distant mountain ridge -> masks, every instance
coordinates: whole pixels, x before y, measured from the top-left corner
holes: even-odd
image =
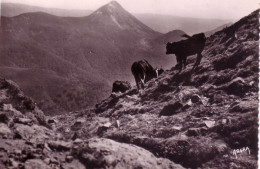
[[[190,34],[212,30],[220,26],[235,21],[229,19],[225,20],[217,19],[208,19],[194,18],[175,16],[155,14],[145,13],[147,14],[141,14],[137,13],[133,15],[142,22],[153,30],[163,33],[166,33],[173,30],[178,29],[182,30]],[[59,16],[74,17],[84,17],[89,15],[94,12],[90,10],[69,10],[65,9],[45,8],[21,4],[7,3],[2,3],[2,8],[1,15],[9,17],[16,16],[20,14],[31,12],[44,12]]]
[[[219,31],[232,25],[232,23],[228,23],[223,25],[222,25],[212,30],[205,32],[206,37],[208,37]]]
[[[145,24],[154,30],[156,30],[162,33],[166,33],[173,30],[178,30],[178,29],[182,30],[187,33],[192,34],[203,32],[205,32],[209,30],[215,29],[215,28],[228,23],[233,22],[233,20],[229,20],[229,19],[225,20],[221,19],[211,19],[197,18],[187,17],[175,16],[167,15],[151,14],[147,13],[149,14],[136,14],[135,16]]]
[[[50,8],[46,8],[37,6],[33,6],[24,4],[12,3],[1,3],[1,16],[11,17],[19,15],[24,13],[33,12],[45,12],[53,15],[65,17],[78,17],[87,16],[93,12],[92,10],[84,10],[74,9],[70,10],[68,9]]]

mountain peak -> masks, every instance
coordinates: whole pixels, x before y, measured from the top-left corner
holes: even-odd
[[[116,1],[112,1],[107,4],[101,7],[93,13],[104,15],[110,15],[124,11],[125,11],[121,5]]]
[[[114,7],[121,7],[121,5],[116,1],[110,1],[107,5]]]
[[[131,14],[127,11],[116,1],[112,1],[107,4],[101,7],[94,12],[90,15],[89,14],[88,18],[92,24],[94,23],[98,24],[102,26],[107,25],[113,26],[113,29],[116,28],[123,30],[127,30],[125,29],[137,31],[147,34],[152,33],[153,35],[154,31],[152,30],[137,19]]]

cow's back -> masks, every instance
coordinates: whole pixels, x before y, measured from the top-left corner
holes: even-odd
[[[192,35],[192,38],[196,39],[198,41],[205,42],[206,41],[206,37],[204,33],[200,33]]]
[[[131,68],[131,70],[134,76],[137,77],[139,76],[143,78],[145,75],[145,81],[147,81],[155,77],[154,69],[153,68],[148,62],[149,61],[143,60],[141,60],[137,62],[134,62]]]
[[[189,39],[179,41],[174,44],[178,50],[176,52],[177,55],[187,56],[197,54],[202,52],[204,48],[206,40],[205,34],[204,33],[200,33],[192,36],[192,38],[187,38]]]

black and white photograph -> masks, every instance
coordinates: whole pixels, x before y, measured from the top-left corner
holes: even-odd
[[[47,0],[0,0],[0,153],[0,169],[184,169],[258,169],[259,103],[259,0]]]

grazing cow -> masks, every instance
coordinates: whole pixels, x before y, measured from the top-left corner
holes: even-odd
[[[166,54],[174,54],[176,55],[177,63],[179,67],[179,73],[182,69],[182,65],[183,63],[185,69],[186,65],[186,60],[188,56],[192,55],[197,54],[197,59],[192,69],[193,69],[199,65],[201,60],[202,56],[201,54],[204,48],[206,40],[205,34],[204,33],[201,33],[190,36],[185,34],[182,36],[188,38],[188,39],[176,42],[170,43],[168,42],[166,46]]]
[[[118,93],[119,92],[123,93],[128,90],[131,89],[131,86],[129,82],[127,81],[115,81],[113,84],[112,92]]]
[[[157,78],[163,71],[163,69],[155,69],[145,60],[140,60],[142,61],[134,62],[131,68],[132,73],[135,79],[138,91],[139,91],[140,88],[139,83],[141,83],[141,87],[143,90],[144,86],[144,82],[145,83],[150,80],[154,78]]]

